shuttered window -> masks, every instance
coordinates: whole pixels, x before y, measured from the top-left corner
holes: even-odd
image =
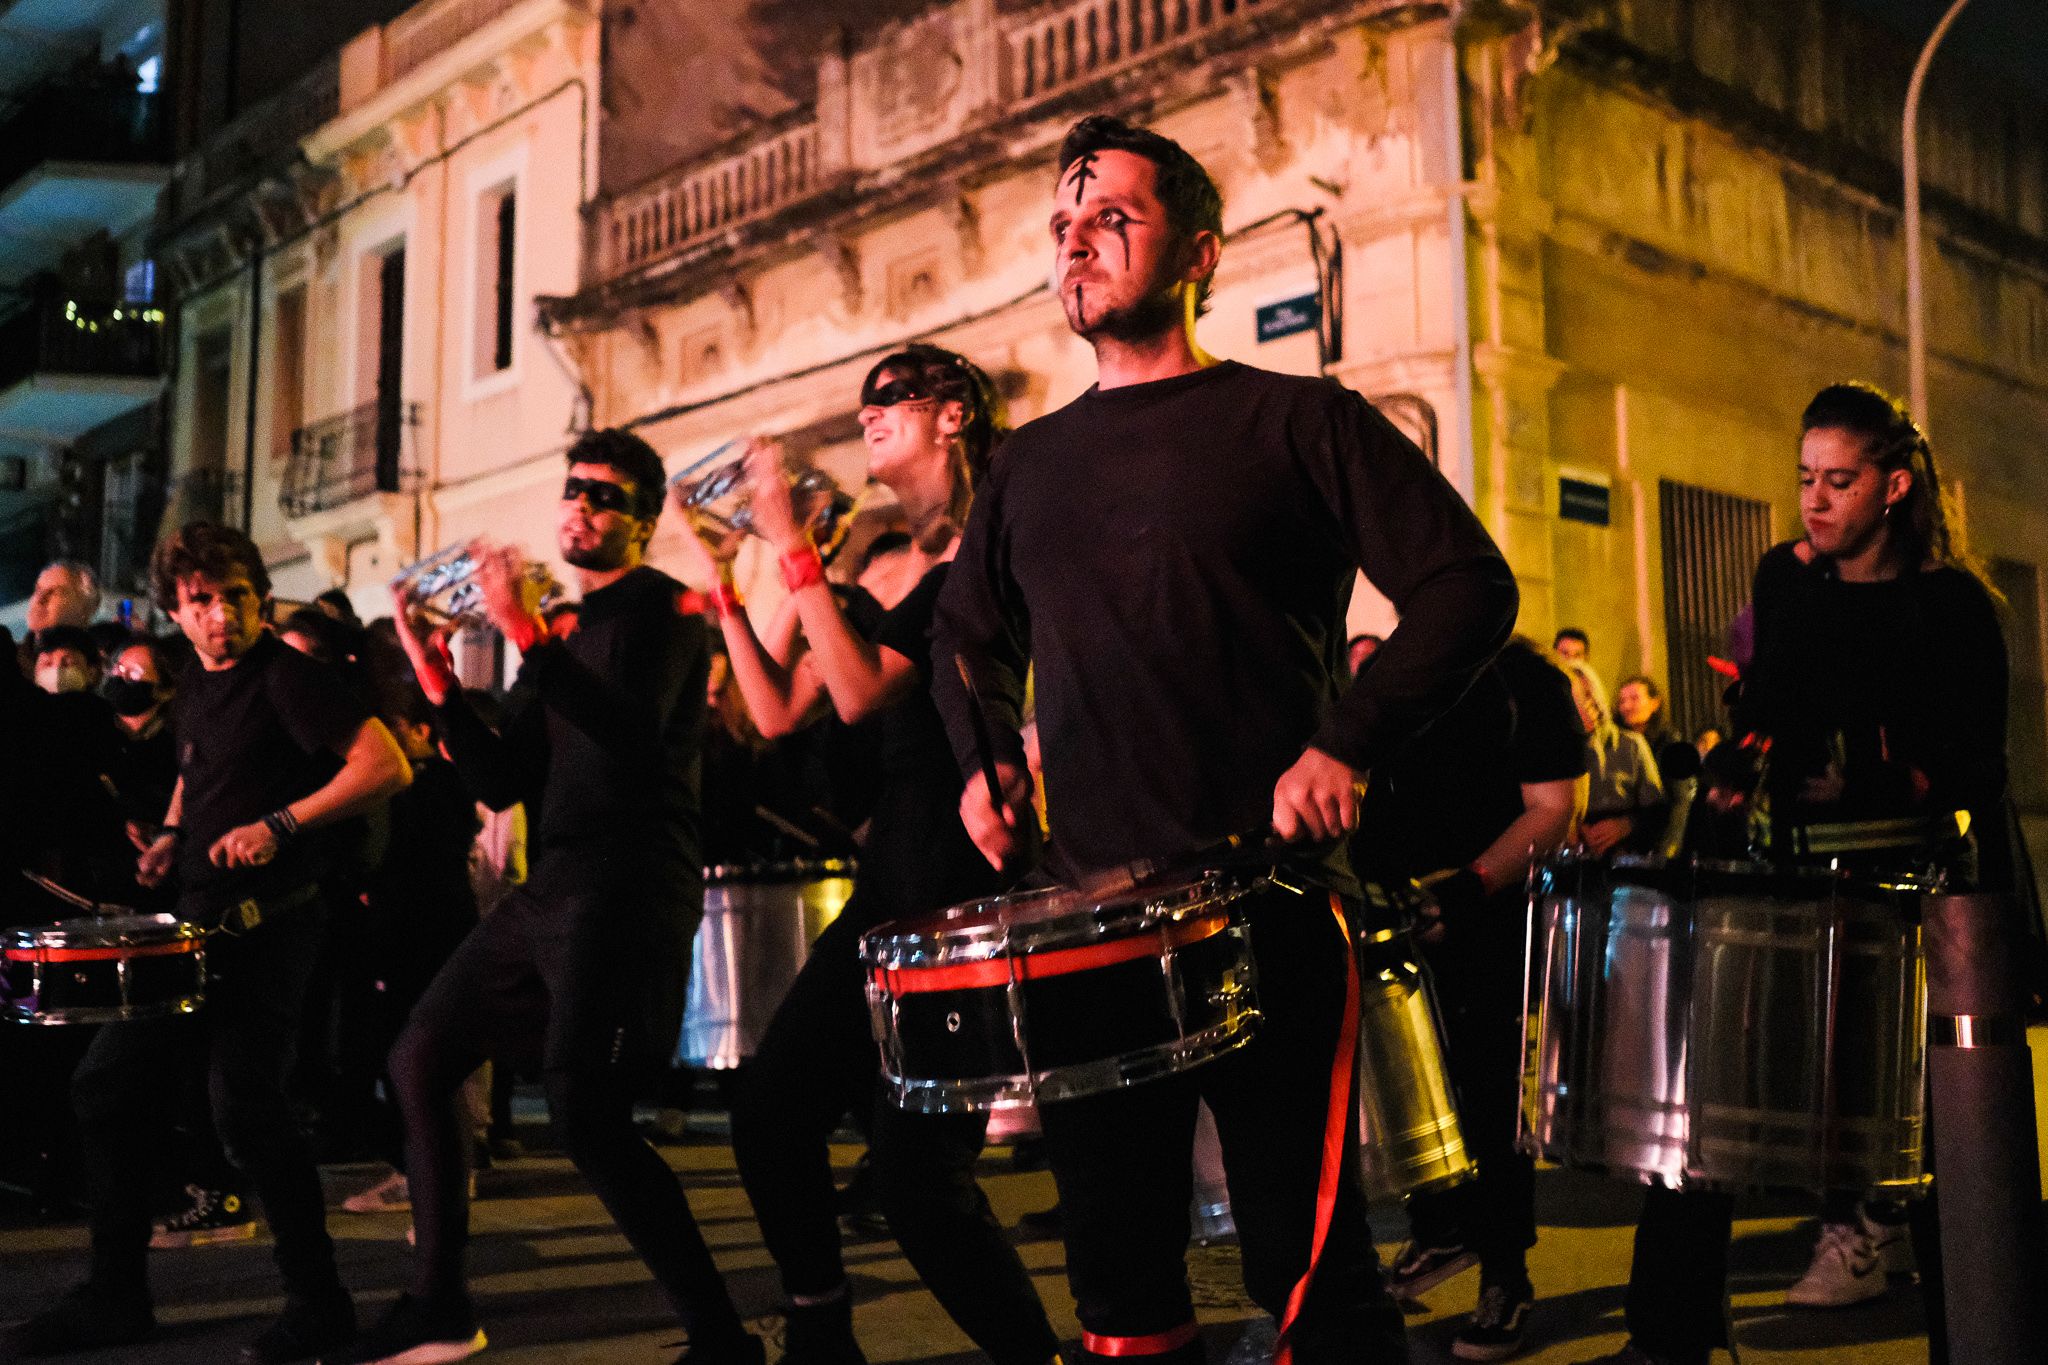
[[[1709,726],[1726,727],[1721,699],[1729,680],[1708,665],[1709,656],[1729,656],[1728,628],[1749,599],[1756,565],[1770,545],[1770,504],[1667,480],[1659,482],[1668,662],[1668,705],[1673,727],[1689,737]]]

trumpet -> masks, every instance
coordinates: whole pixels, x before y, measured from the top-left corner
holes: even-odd
[[[481,626],[486,620],[482,588],[476,577],[481,563],[466,543],[445,548],[404,567],[391,581],[391,587],[405,591],[437,625]],[[525,567],[525,577],[539,588],[539,609],[544,611],[562,601],[563,591],[545,565],[529,562]]]
[[[756,532],[744,448],[748,438],[729,440],[669,478],[669,486],[692,517],[715,528],[729,542]],[[821,557],[829,563],[846,539],[859,498],[844,491],[828,473],[816,467],[789,463],[785,466],[798,519],[806,526]]]

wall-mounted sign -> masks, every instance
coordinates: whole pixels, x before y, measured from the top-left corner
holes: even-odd
[[[1604,527],[1610,525],[1610,486],[1603,480],[1581,475],[1561,474],[1559,478],[1558,515],[1562,519]]]
[[[1322,318],[1319,291],[1312,281],[1256,305],[1256,342],[1263,343],[1317,328]]]

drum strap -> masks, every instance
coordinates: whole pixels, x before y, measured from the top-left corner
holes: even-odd
[[[319,893],[317,884],[307,883],[293,891],[261,901],[255,898],[248,898],[225,908],[215,931],[229,938],[252,932],[263,923],[317,900]]]
[[[1279,1326],[1273,1365],[1292,1365],[1290,1334],[1299,1316],[1326,1243],[1335,1208],[1340,1175],[1349,1157],[1347,1138],[1349,1118],[1353,1103],[1352,1082],[1359,1027],[1359,968],[1341,899],[1332,893],[1329,903],[1344,949],[1345,973],[1344,1002],[1340,1032],[1332,1065],[1313,1233],[1308,1266],[1290,1293]]]

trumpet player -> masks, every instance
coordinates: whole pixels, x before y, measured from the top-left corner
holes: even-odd
[[[841,1252],[827,1142],[845,1112],[872,1107],[871,1151],[885,1215],[906,1256],[957,1323],[997,1365],[1042,1365],[1056,1358],[1058,1343],[1029,1278],[971,1173],[986,1134],[986,1116],[905,1114],[883,1099],[858,956],[859,936],[882,921],[936,909],[1000,889],[959,820],[950,748],[929,690],[934,669],[929,630],[970,499],[1002,428],[1000,403],[986,375],[962,356],[916,344],[877,363],[862,386],[859,414],[872,476],[892,489],[903,506],[925,568],[910,594],[888,612],[849,612],[826,582],[817,547],[794,504],[778,446],[757,441],[748,450],[752,527],[773,546],[802,625],[802,649],[786,667],[765,649],[734,588],[729,563],[715,558],[732,540],[707,526],[699,567],[718,581],[714,601],[739,688],[762,733],[779,737],[832,708],[846,721],[880,720],[882,773],[856,896],[819,938],[752,1060],[732,1118],[735,1158],[790,1302],[785,1365],[865,1365],[852,1328],[852,1303]]]
[[[586,432],[570,450],[559,510],[559,549],[582,589],[576,629],[551,637],[539,613],[540,589],[518,550],[482,543],[471,548],[483,611],[524,656],[520,677],[496,733],[464,701],[444,648],[404,581],[395,589],[401,642],[439,718],[449,755],[474,796],[496,810],[524,801],[533,825],[530,877],[472,931],[427,988],[389,1057],[402,1117],[417,1244],[409,1291],[334,1364],[459,1360],[485,1345],[465,1284],[468,1136],[456,1113],[461,1081],[493,1055],[538,1057],[551,1109],[571,1156],[674,1306],[689,1333],[689,1365],[757,1365],[762,1347],[745,1333],[674,1174],[631,1126],[636,1078],[665,1061],[679,1026],[686,966],[701,905],[698,768],[709,652],[705,624],[676,610],[681,584],[643,563],[663,499],[663,465],[646,442],[622,430]]]

